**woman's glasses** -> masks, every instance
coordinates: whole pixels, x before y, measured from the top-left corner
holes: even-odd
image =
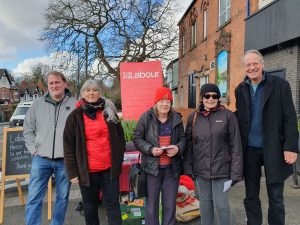
[[[214,99],[218,99],[218,95],[216,94],[211,94],[213,95],[209,94],[205,94],[203,97],[206,99],[210,99],[212,97]]]

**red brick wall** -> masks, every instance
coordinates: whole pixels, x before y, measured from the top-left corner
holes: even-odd
[[[259,0],[249,0],[250,4],[250,15],[254,14],[257,10],[258,12],[259,4]]]
[[[188,74],[194,71],[199,71],[201,68],[208,69],[207,73],[209,74],[209,82],[215,83],[216,74],[216,70],[209,70],[210,61],[216,60],[215,47],[215,41],[218,41],[220,36],[220,30],[218,26],[219,2],[218,0],[206,0],[209,4],[207,7],[207,39],[203,42],[203,13],[200,11],[202,0],[198,0],[193,4],[197,11],[197,41],[196,48],[192,49],[190,47],[190,31],[191,27],[190,20],[190,15],[188,12],[179,25],[179,29],[181,32],[183,26],[185,27],[186,45],[186,52],[182,57],[181,52],[181,44],[179,51],[179,84],[178,97],[183,93],[184,99],[182,107],[187,108],[188,106]],[[229,108],[234,109],[235,102],[234,95],[234,88],[243,80],[243,72],[241,63],[241,59],[244,52],[245,29],[246,7],[246,0],[231,0],[230,22],[223,29],[227,32],[231,32],[231,41],[229,63],[229,84],[228,88],[229,96]],[[199,97],[200,89],[199,91],[200,82],[197,78],[197,90],[196,94],[197,98],[195,102],[199,102]],[[207,60],[204,60],[204,55],[207,55]],[[179,88],[182,84],[183,88]]]

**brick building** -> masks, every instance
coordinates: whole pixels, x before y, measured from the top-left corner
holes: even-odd
[[[6,69],[0,69],[0,104],[8,104],[19,103],[20,101],[20,96],[19,89],[16,87],[14,78],[9,73]]]
[[[172,90],[173,102],[173,107],[177,108],[178,106],[178,57],[170,62],[166,68],[166,80],[163,82]]]
[[[179,72],[178,83],[178,103],[179,107],[195,108],[198,104],[199,100],[200,86],[208,82],[215,83],[220,87],[222,98],[222,103],[233,109],[235,104],[234,93],[235,87],[240,83],[243,78],[243,69],[241,63],[241,58],[244,52],[245,28],[245,20],[247,13],[248,7],[247,0],[194,0],[190,5],[178,23],[179,29],[179,53],[178,68]]]
[[[245,49],[257,49],[263,54],[265,62],[265,69],[289,81],[291,86],[294,103],[298,114],[300,113],[300,31],[299,27],[300,15],[300,0],[248,0],[249,6],[249,15],[246,20],[246,28]]]

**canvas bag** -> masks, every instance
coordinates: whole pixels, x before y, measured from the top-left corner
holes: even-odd
[[[185,186],[181,185],[179,185],[178,192],[176,200],[176,220],[180,222],[187,222],[192,220],[200,216],[199,204],[199,200],[196,198],[193,189],[192,191],[188,190]]]
[[[140,163],[133,163],[129,170],[129,180],[130,190],[134,193],[134,197],[137,198],[146,197],[147,191],[146,175],[144,172]]]

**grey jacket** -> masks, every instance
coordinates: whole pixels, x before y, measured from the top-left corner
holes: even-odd
[[[141,116],[137,124],[133,141],[137,149],[142,152],[142,166],[146,174],[150,174],[156,176],[159,174],[159,157],[153,156],[151,151],[153,147],[159,147],[158,122],[154,112],[151,108]],[[172,131],[171,144],[178,146],[179,151],[176,156],[172,157],[172,165],[173,173],[175,177],[179,177],[181,172],[182,164],[182,155],[185,149],[186,141],[184,133],[184,129],[180,114],[174,111],[173,110],[171,115],[172,123]]]
[[[24,121],[24,129],[23,133],[26,147],[32,155],[38,155],[42,157],[46,157],[52,159],[63,158],[63,133],[67,117],[72,112],[75,107],[76,100],[70,96],[69,92],[66,88],[65,96],[62,101],[58,103],[54,102],[49,95],[48,91],[44,97],[39,99],[34,102],[27,114]]]
[[[240,181],[243,177],[243,153],[238,123],[234,114],[230,111],[226,109],[221,109],[212,113],[207,117],[205,117],[199,112],[193,126],[193,121],[195,113],[193,113],[189,116],[186,129],[187,147],[184,157],[184,174],[192,174],[200,176],[206,179],[229,178],[235,181]]]

